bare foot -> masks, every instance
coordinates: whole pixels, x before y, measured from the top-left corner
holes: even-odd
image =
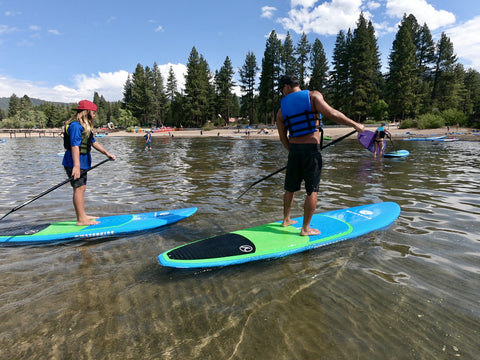
[[[290,220],[284,220],[281,225],[282,227],[286,227],[290,225],[296,224],[299,221],[295,220],[292,220],[288,219]]]
[[[86,217],[89,219],[97,219],[100,217],[98,216],[93,216],[87,215]]]
[[[302,229],[300,235],[303,236],[317,235],[321,234],[321,231],[317,229],[309,228],[306,231]]]
[[[91,225],[95,225],[99,223],[100,222],[96,221],[86,218],[88,219],[82,220],[77,221],[76,225],[80,226]]]

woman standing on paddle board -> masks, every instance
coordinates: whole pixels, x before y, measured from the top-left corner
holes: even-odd
[[[73,190],[73,204],[75,209],[77,220],[77,225],[93,225],[99,223],[93,219],[97,217],[88,216],[85,211],[84,201],[87,179],[87,174],[86,170],[90,169],[92,160],[91,155],[91,147],[104,154],[112,160],[115,160],[115,156],[106,151],[101,145],[97,143],[93,134],[93,121],[96,115],[97,107],[94,103],[87,100],[82,100],[76,109],[76,114],[65,123],[64,138],[64,144],[65,152],[62,163],[69,178],[73,176],[71,183]]]
[[[304,214],[301,235],[305,236],[320,234],[320,230],[310,228],[310,223],[316,207],[322,164],[322,159],[320,151],[320,133],[317,129],[320,114],[340,124],[351,126],[359,132],[364,132],[364,125],[357,123],[326,103],[321,93],[317,91],[301,90],[298,78],[294,75],[283,75],[279,82],[279,90],[284,96],[281,101],[281,107],[277,114],[276,121],[280,139],[285,148],[289,151],[285,180],[284,209],[282,227],[297,223],[289,218],[295,192],[300,190],[302,181],[305,181],[305,187],[307,194],[304,204]]]

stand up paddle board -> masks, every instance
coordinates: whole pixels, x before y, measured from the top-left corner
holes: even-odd
[[[58,222],[49,224],[44,224],[28,226],[17,226],[14,228],[0,229],[0,245],[28,245],[63,242],[93,238],[99,238],[117,236],[143,231],[155,229],[166,225],[175,223],[192,215],[197,211],[196,207],[176,210],[163,211],[135,214],[101,217],[95,220],[99,222],[97,225],[77,226],[75,221]]]
[[[311,222],[311,227],[321,230],[321,234],[313,236],[300,236],[303,217],[296,218],[297,223],[286,227],[281,227],[281,221],[208,238],[180,246],[162,253],[158,256],[158,260],[162,266],[181,268],[203,268],[232,265],[265,259],[281,257],[357,237],[376,230],[382,229],[393,223],[400,213],[400,208],[398,204],[391,202],[384,202],[337,210],[314,215]]]
[[[410,154],[408,150],[397,150],[399,151],[395,151],[384,154],[384,157],[404,157],[409,155]]]

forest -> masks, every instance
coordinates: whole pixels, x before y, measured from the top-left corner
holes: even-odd
[[[328,103],[356,121],[365,122],[396,121],[403,127],[432,128],[458,124],[463,126],[480,127],[480,73],[459,63],[452,42],[443,32],[436,43],[426,23],[421,26],[413,15],[404,15],[392,44],[386,73],[382,73],[380,55],[373,25],[361,13],[354,29],[337,33],[330,65],[320,39],[310,43],[304,33],[295,45],[289,32],[282,42],[273,30],[266,41],[264,53],[260,64],[252,52],[247,53],[243,64],[236,72],[228,55],[220,68],[212,72],[206,59],[193,47],[186,62],[185,86],[181,90],[172,68],[165,80],[155,62],[151,67],[139,63],[124,84],[122,101],[109,102],[95,91],[93,101],[98,107],[95,126],[112,123],[119,128],[134,126],[158,127],[163,126],[186,127],[228,126],[231,118],[242,124],[274,124],[275,114],[280,104],[281,95],[278,89],[278,80],[282,74],[296,74],[300,80],[302,89],[320,90]],[[20,98],[13,94],[10,98],[8,111],[0,110],[0,128],[58,128],[72,115],[72,104],[45,103],[33,106],[27,94]]]

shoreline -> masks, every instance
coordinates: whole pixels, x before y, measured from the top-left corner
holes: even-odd
[[[228,138],[233,139],[270,139],[279,141],[277,128],[271,129],[266,128],[266,132],[261,129],[251,129],[248,135],[245,129],[241,129],[240,132],[236,129],[217,129],[206,131],[199,129],[193,129],[173,131],[157,132],[152,133],[152,138],[164,138],[168,137],[179,138],[212,137]],[[397,129],[391,126],[389,130],[392,135],[392,140],[399,139],[416,137],[420,137],[442,136],[446,135],[449,137],[457,138],[462,141],[480,141],[480,131],[470,128],[459,128],[447,133],[447,128],[427,129],[417,129],[413,128],[405,129]],[[353,129],[349,127],[324,127],[324,136],[328,136],[334,139],[343,136]],[[142,137],[146,134],[143,130],[137,133],[120,130],[120,131],[107,132],[109,137]],[[367,130],[375,131],[377,126],[367,127]],[[357,134],[353,134],[348,138],[355,138]],[[101,130],[98,134],[103,134],[106,132]]]

